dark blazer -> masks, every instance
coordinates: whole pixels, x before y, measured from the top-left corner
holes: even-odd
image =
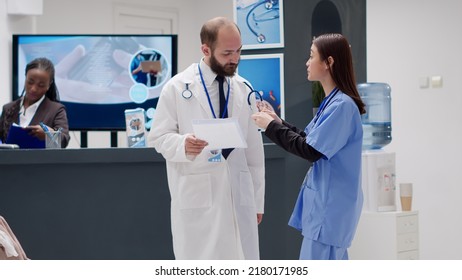
[[[62,128],[61,143],[62,148],[67,147],[70,139],[68,121],[65,106],[58,102],[51,101],[49,98],[45,97],[43,101],[39,106],[29,125],[37,125],[42,122],[55,130]],[[3,110],[0,119],[0,139],[4,142],[6,141],[8,132],[12,124],[19,122],[19,114],[21,99],[18,99],[3,106]]]

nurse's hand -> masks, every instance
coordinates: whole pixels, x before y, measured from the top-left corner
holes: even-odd
[[[281,124],[282,124],[282,119],[276,114],[274,110],[270,110],[265,108],[266,109],[264,109],[260,111],[268,114],[277,122]]]
[[[195,156],[201,153],[202,151],[208,144],[206,141],[196,138],[194,135],[190,134],[186,136],[185,143],[185,151],[186,155],[191,155]]]
[[[269,114],[263,111],[262,112],[258,112],[251,115],[253,116],[251,116],[257,126],[263,129],[266,129],[270,122],[274,120],[274,118]]]

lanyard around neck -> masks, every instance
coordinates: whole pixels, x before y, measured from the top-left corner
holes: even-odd
[[[202,84],[207,97],[208,101],[210,107],[214,118],[217,118],[212,105],[210,96],[207,89],[203,76],[202,72],[200,68],[200,66],[198,63],[198,68]],[[223,118],[227,111],[229,98],[230,92],[230,82],[228,77],[227,81],[228,85],[227,93],[225,101],[225,108],[222,114],[221,118]]]
[[[324,98],[320,105],[319,109],[316,115],[314,120],[314,124],[316,124],[317,121],[320,116],[325,109],[336,94],[338,93],[339,89],[336,87],[335,87],[328,96]]]

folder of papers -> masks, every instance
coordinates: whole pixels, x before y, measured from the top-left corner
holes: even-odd
[[[10,128],[7,138],[6,143],[9,144],[14,144],[18,145],[21,149],[30,149],[45,148],[45,141],[37,138],[29,134],[29,130],[25,129],[17,124],[13,124]]]

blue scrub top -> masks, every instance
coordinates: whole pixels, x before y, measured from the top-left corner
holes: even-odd
[[[145,85],[147,85],[147,74],[141,71],[135,74],[132,74],[136,82],[141,83]],[[142,63],[140,62],[145,60],[141,55],[139,59],[137,55],[133,60],[131,64],[131,70],[137,69],[140,65]]]
[[[361,159],[363,131],[360,114],[357,106],[351,98],[339,90],[323,109],[319,116],[314,118],[305,129],[307,135],[306,142],[325,156],[313,163],[304,180],[293,212],[289,221],[289,225],[302,231],[304,237],[332,246],[348,248],[351,244],[361,212],[363,201],[363,196],[361,186]]]

